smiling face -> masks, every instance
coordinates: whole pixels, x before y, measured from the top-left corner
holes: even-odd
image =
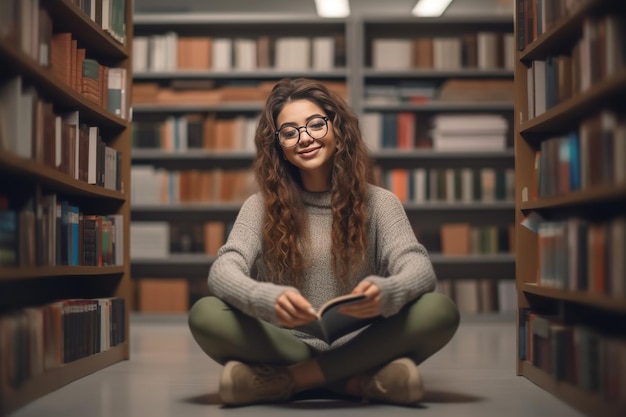
[[[327,191],[330,187],[330,175],[333,159],[336,149],[336,140],[330,119],[328,125],[328,131],[322,139],[314,139],[301,127],[300,132],[300,140],[296,146],[282,149],[285,157],[289,162],[299,169],[304,187],[308,191]],[[277,116],[276,125],[279,130],[285,126],[291,126],[296,128],[307,125],[312,118],[329,116],[318,105],[311,101],[304,99],[287,102]]]

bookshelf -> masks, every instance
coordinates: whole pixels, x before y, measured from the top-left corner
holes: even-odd
[[[165,68],[147,59],[136,65],[134,73],[135,87],[152,95],[141,96],[133,105],[135,122],[148,124],[147,132],[137,132],[137,137],[160,137],[163,143],[163,127],[151,130],[150,124],[178,123],[189,115],[225,119],[241,117],[253,120],[262,108],[264,96],[255,100],[241,96],[236,100],[214,100],[214,95],[199,103],[196,99],[158,102],[157,92],[177,85],[202,86],[217,90],[234,86],[250,86],[262,91],[280,78],[302,76],[319,79],[337,87],[359,115],[411,113],[426,123],[437,114],[497,114],[507,125],[503,135],[505,144],[502,148],[468,152],[465,148],[440,152],[427,147],[407,148],[374,146],[371,151],[380,172],[396,169],[461,170],[478,172],[485,168],[498,173],[500,186],[507,170],[509,175],[510,198],[499,196],[491,201],[445,201],[441,199],[405,201],[406,210],[420,234],[420,238],[432,253],[438,275],[442,280],[481,279],[496,287],[500,281],[512,287],[516,259],[507,248],[492,254],[469,253],[460,259],[442,254],[439,226],[452,222],[469,223],[473,228],[492,227],[509,230],[514,220],[514,205],[511,181],[514,160],[512,119],[513,107],[512,90],[509,96],[496,95],[482,100],[433,100],[421,102],[369,102],[366,96],[368,87],[380,84],[395,87],[400,83],[430,83],[437,89],[450,80],[512,83],[513,65],[504,66],[504,58],[485,57],[479,66],[477,54],[472,62],[441,67],[377,68],[372,63],[372,46],[374,39],[389,37],[411,39],[416,36],[452,38],[466,36],[475,49],[477,41],[470,35],[494,33],[493,40],[486,36],[484,42],[497,42],[499,51],[504,49],[504,34],[513,37],[513,17],[418,19],[389,17],[355,16],[345,19],[322,19],[310,16],[270,14],[255,16],[244,14],[155,14],[135,14],[134,25],[135,35],[141,38],[133,56],[137,57],[139,48],[154,48],[159,39],[211,38],[213,50],[218,39],[233,39],[230,69],[224,69],[215,55],[203,60],[199,66],[180,62],[181,67]],[[176,149],[147,145],[133,148],[132,157],[134,167],[151,167],[156,171],[203,170],[212,169],[224,171],[248,169],[254,156],[254,149],[246,144],[233,149],[198,147]],[[308,68],[285,68],[276,57],[270,60],[257,58],[257,68],[237,64],[237,39],[259,39],[266,36],[275,38],[330,37],[343,44],[335,43],[334,62],[316,66],[312,57]],[[241,201],[174,201],[170,199],[165,205],[136,200],[132,205],[132,222],[159,222],[171,224],[182,221],[201,223],[214,221],[233,222]],[[132,256],[133,278],[182,277],[192,281],[204,282],[214,254],[187,254],[171,253],[166,260]],[[262,49],[257,42],[256,54]]]
[[[470,226],[464,229],[474,236],[476,230],[494,228],[510,232],[514,219],[514,205],[512,193],[513,145],[512,47],[513,19],[508,15],[427,18],[388,16],[361,16],[356,19],[354,34],[355,63],[351,72],[351,97],[364,125],[365,137],[381,173],[381,184],[405,199],[405,209],[420,241],[429,249],[442,291],[453,297],[461,309],[472,313],[510,310],[512,303],[502,293],[492,296],[506,286],[512,293],[515,258],[500,241],[495,253],[483,248],[473,240],[461,254],[451,254],[444,241],[442,228],[460,223]],[[438,117],[454,117],[465,116],[494,115],[505,127],[499,131],[501,146],[474,151],[467,135],[460,146],[443,149],[438,147],[431,130]],[[470,185],[459,177],[483,170],[504,176],[508,170],[510,191],[493,199],[475,195],[471,197],[459,190],[482,188],[482,183]],[[495,84],[507,93],[485,94]],[[457,88],[473,92],[467,95],[456,94]],[[456,234],[454,239],[466,241],[466,234]],[[427,182],[425,187],[415,187],[415,183]],[[476,302],[476,298],[493,300]],[[473,94],[482,85],[480,94]],[[372,136],[373,131],[382,132]]]
[[[515,123],[516,208],[518,316],[517,373],[589,416],[620,416],[626,413],[625,391],[626,335],[621,324],[626,316],[624,249],[626,206],[626,179],[623,156],[626,145],[623,98],[626,91],[626,57],[624,46],[626,26],[626,9],[623,4],[606,0],[593,0],[573,2],[554,2],[555,8],[546,2],[518,0],[516,4]]]
[[[8,0],[0,5],[0,147],[0,281],[0,415],[7,415],[30,402],[69,383],[129,357],[128,311],[132,308],[129,248],[131,133],[126,92],[130,91],[130,76],[116,84],[107,82],[117,74],[130,73],[132,26],[123,24],[132,20],[132,0],[111,0],[108,20],[101,12],[68,0]],[[82,73],[86,65],[103,73]],[[102,227],[97,232],[87,224]],[[96,89],[87,91],[86,84]]]

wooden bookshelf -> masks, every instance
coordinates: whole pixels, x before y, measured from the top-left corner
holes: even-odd
[[[49,103],[55,118],[77,111],[81,124],[98,127],[104,145],[120,155],[117,171],[118,185],[94,185],[79,177],[78,169],[84,165],[73,146],[64,156],[60,142],[56,142],[56,158],[75,158],[78,163],[68,173],[44,160],[46,155],[38,157],[37,152],[50,152],[37,148],[34,138],[42,124],[33,110],[33,120],[23,121],[33,126],[32,137],[8,137],[7,102],[0,103],[0,175],[3,179],[0,190],[3,206],[0,212],[28,213],[25,204],[33,204],[33,219],[37,219],[31,229],[21,229],[23,223],[16,223],[11,226],[20,243],[28,246],[34,255],[22,258],[23,252],[15,239],[15,246],[1,248],[15,255],[15,262],[0,264],[0,325],[3,341],[0,354],[0,416],[7,415],[34,400],[76,380],[120,361],[129,359],[129,337],[128,314],[132,307],[129,254],[131,125],[129,115],[115,114],[106,107],[82,94],[78,82],[75,88],[67,84],[52,67],[50,56],[45,57],[41,51],[50,50],[52,33],[70,32],[78,47],[86,49],[86,56],[104,66],[122,68],[127,71],[126,83],[120,89],[129,93],[131,84],[131,53],[132,25],[126,24],[126,32],[122,33],[116,23],[107,31],[91,17],[71,0],[22,1],[10,0],[0,7],[0,14],[8,12],[3,7],[14,7],[16,11],[34,7],[40,11],[28,17],[18,15],[13,23],[18,32],[22,33],[22,25],[36,26],[40,37],[26,49],[20,38],[5,38],[6,32],[0,31],[0,89],[18,80],[23,89],[7,97],[11,100],[23,100],[26,86],[34,92],[33,101]],[[51,361],[32,354],[28,362],[34,369],[17,366],[16,352],[36,351],[27,345],[16,344],[14,331],[26,331],[10,317],[24,313],[27,309],[42,314],[45,307],[58,301],[65,302],[71,299],[123,300],[124,308],[113,310],[117,317],[114,325],[119,327],[111,343],[107,340],[97,346],[82,347],[83,351],[72,358],[62,356]],[[80,251],[78,260],[68,264],[49,259],[49,247],[56,245],[54,240],[44,241],[41,215],[35,216],[41,209],[42,198],[52,195],[77,207],[83,213],[103,216],[121,215],[116,243],[124,245],[113,266],[84,266]],[[126,23],[132,21],[133,1],[111,0],[111,7],[120,7]],[[12,147],[27,141],[33,141],[30,157],[17,152]],[[69,340],[78,339],[84,332],[68,328],[63,333]],[[45,332],[34,325],[35,321],[27,321],[28,330]],[[8,362],[12,360],[10,376]],[[33,15],[41,19],[33,22]],[[87,349],[99,353],[86,353]],[[74,248],[79,243],[73,240]]]
[[[618,175],[620,160],[610,153],[591,155],[585,146],[604,148],[604,143],[618,143],[623,127],[626,59],[616,51],[624,46],[624,26],[626,12],[622,4],[605,0],[590,0],[571,3],[572,9],[542,27],[532,9],[536,2],[518,0],[516,4],[515,127],[516,205],[516,279],[518,291],[517,373],[589,416],[623,416],[626,412],[623,387],[626,382],[626,373],[618,370],[626,347],[624,327],[620,325],[626,317],[626,295],[619,289],[624,276],[619,274],[619,261],[623,261],[624,227],[620,225],[626,215],[626,185]],[[541,190],[540,182],[554,166],[545,146],[550,141],[569,143],[579,153],[566,151],[562,163],[572,170],[558,192]],[[552,79],[550,73],[542,74],[538,63],[560,59],[564,56],[572,59],[558,63],[563,71]],[[602,131],[582,131],[594,117],[616,118],[616,125],[602,124]],[[601,180],[591,180],[589,166],[603,165],[607,173]],[[587,68],[582,61],[602,65],[609,56],[618,60],[615,67]],[[532,115],[533,107],[543,109],[543,75],[545,75],[546,110]],[[570,71],[579,74],[570,85],[560,77]],[[590,42],[594,30],[607,30],[605,37]],[[539,220],[527,228],[524,222],[531,215],[540,215]],[[586,50],[592,55],[587,58],[578,57],[579,50]],[[618,239],[595,239],[599,232]],[[592,266],[604,261],[607,269],[597,270]],[[605,39],[616,39],[615,50],[608,50],[610,42]],[[585,349],[595,345],[597,355]],[[572,335],[578,340],[574,347],[570,342]],[[564,93],[556,99],[554,91]]]

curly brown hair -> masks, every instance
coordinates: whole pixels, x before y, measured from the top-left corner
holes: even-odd
[[[319,106],[329,118],[337,140],[337,149],[333,159],[331,174],[332,240],[332,265],[340,284],[347,290],[346,283],[364,259],[367,247],[366,225],[368,221],[366,206],[368,183],[373,183],[372,163],[362,138],[358,120],[343,99],[320,82],[308,79],[281,79],[273,88],[267,100],[259,121],[255,136],[257,151],[254,167],[257,182],[264,198],[265,214],[263,233],[263,261],[270,274],[269,280],[281,284],[299,285],[306,262],[300,249],[305,246],[307,240],[306,213],[301,196],[302,183],[299,170],[283,157],[283,151],[275,137],[277,117],[287,102],[302,99],[309,100]]]

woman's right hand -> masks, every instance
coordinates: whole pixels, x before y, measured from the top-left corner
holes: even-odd
[[[291,290],[287,290],[278,297],[275,307],[275,310],[278,323],[282,326],[288,328],[292,328],[306,324],[317,319],[313,308],[306,298],[296,291]]]

